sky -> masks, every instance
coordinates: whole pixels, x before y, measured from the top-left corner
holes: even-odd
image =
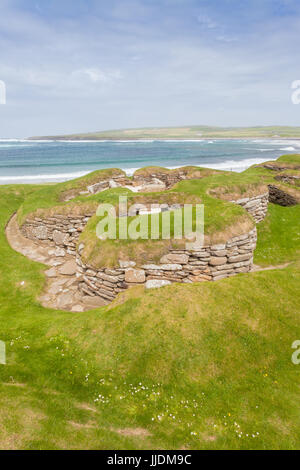
[[[51,135],[139,127],[199,125],[235,126],[276,125],[300,125],[300,107],[292,103],[292,82],[300,79],[300,0],[46,0],[0,0],[0,79],[6,84],[6,105],[0,105],[0,138],[6,138]]]

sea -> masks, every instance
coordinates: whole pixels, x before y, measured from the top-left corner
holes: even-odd
[[[241,172],[253,165],[276,159],[284,154],[300,153],[300,141],[295,140],[265,139],[183,140],[105,141],[31,141],[19,139],[0,140],[0,184],[60,182],[77,178],[97,169],[112,168],[119,168],[125,170],[128,175],[132,175],[135,170],[147,166],[161,166],[169,168],[175,168],[188,165],[206,167],[237,172]]]

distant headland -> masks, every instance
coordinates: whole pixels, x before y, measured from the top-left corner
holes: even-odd
[[[150,139],[167,140],[171,139],[180,140],[223,139],[247,138],[288,139],[292,138],[296,139],[300,139],[300,127],[284,126],[268,126],[246,127],[222,127],[200,126],[185,126],[183,127],[155,127],[132,129],[126,129],[102,131],[98,132],[48,136],[30,137],[29,140],[59,140],[63,141],[76,140],[80,141],[89,140],[101,141],[102,140],[145,140]]]

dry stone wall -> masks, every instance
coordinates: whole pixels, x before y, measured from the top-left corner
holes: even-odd
[[[179,172],[163,173],[158,172],[147,175],[134,175],[132,179],[125,176],[127,175],[114,176],[109,179],[103,180],[87,187],[87,193],[96,194],[110,188],[121,187],[126,187],[130,188],[135,192],[163,191],[170,188],[183,179],[186,179],[186,175],[184,171],[177,171]]]
[[[67,253],[76,256],[76,247],[80,234],[84,229],[89,219],[93,215],[88,213],[82,216],[60,215],[57,214],[51,217],[45,218],[34,217],[26,219],[25,224],[21,227],[21,231],[24,236],[32,240],[38,241],[38,242],[55,246],[66,250]]]
[[[230,201],[237,204],[243,207],[254,219],[256,223],[261,222],[265,217],[268,209],[269,197],[269,192],[263,194],[252,197],[248,197],[237,200]]]
[[[34,216],[27,218],[21,229],[24,236],[30,239],[60,247],[66,247],[70,253],[75,255],[76,244],[81,233],[84,229],[88,221],[93,214],[88,213],[81,216],[64,215],[56,214],[47,218],[41,218]],[[245,198],[230,202],[243,206],[246,211],[252,215],[256,223],[260,222],[266,215],[268,207],[269,198],[269,194],[265,193],[251,198]],[[270,194],[272,202],[281,203],[281,205],[291,205],[296,203],[293,197],[282,192],[277,188],[270,186]],[[285,196],[285,202],[283,200]]]
[[[163,173],[165,172],[158,172],[152,173],[148,175],[144,174],[135,174],[133,177],[133,184],[136,186],[150,185],[155,184],[159,184],[163,185],[165,189],[169,189],[179,182],[187,178],[186,172],[180,170],[177,171],[169,172]]]
[[[286,207],[291,206],[298,204],[298,202],[296,198],[279,188],[273,185],[269,185],[269,198],[270,202],[279,205]]]
[[[257,232],[255,228],[248,233],[230,239],[224,244],[204,246],[198,251],[174,250],[163,256],[158,264],[148,264],[137,267],[134,261],[120,261],[119,266],[112,269],[97,269],[82,262],[81,255],[84,246],[80,244],[76,260],[78,268],[79,287],[81,291],[90,296],[98,296],[111,301],[120,293],[132,286],[143,285],[147,288],[161,287],[175,282],[184,283],[190,283],[204,281],[215,281],[230,277],[240,273],[245,273],[251,270],[253,263],[253,256],[257,240]]]
[[[122,187],[124,187],[132,184],[130,179],[125,176],[127,175],[121,175],[117,176],[114,176],[110,179],[103,180],[96,183],[87,187],[87,189],[88,193],[95,194],[111,188]]]

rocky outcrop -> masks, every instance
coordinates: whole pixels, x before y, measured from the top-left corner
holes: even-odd
[[[98,269],[84,264],[81,258],[82,246],[77,255],[77,268],[81,291],[90,296],[99,296],[106,300],[112,301],[117,295],[132,286],[143,285],[147,288],[161,287],[174,282],[187,283],[206,281],[215,281],[250,271],[253,265],[253,256],[256,245],[257,237],[256,228],[248,233],[229,239],[226,243],[222,244],[202,247],[201,251],[174,250],[163,256],[158,264],[149,264],[136,267],[135,261],[120,261],[119,266],[112,269]]]
[[[275,161],[276,162],[270,162],[259,165],[266,169],[276,171],[276,172],[293,169],[295,170],[299,170],[300,169],[300,165],[295,163],[291,163]]]
[[[286,192],[274,185],[270,184],[269,189],[269,199],[273,204],[277,204],[280,206],[286,207],[290,206],[294,206],[299,203],[298,202],[296,198],[290,194]]]
[[[275,180],[280,181],[284,183],[289,184],[293,186],[300,186],[300,176],[294,175],[285,174],[283,175],[279,175],[275,176]]]
[[[279,205],[286,207],[291,206],[298,204],[298,202],[296,198],[290,194],[279,188],[273,185],[269,185],[269,198],[270,202]]]

